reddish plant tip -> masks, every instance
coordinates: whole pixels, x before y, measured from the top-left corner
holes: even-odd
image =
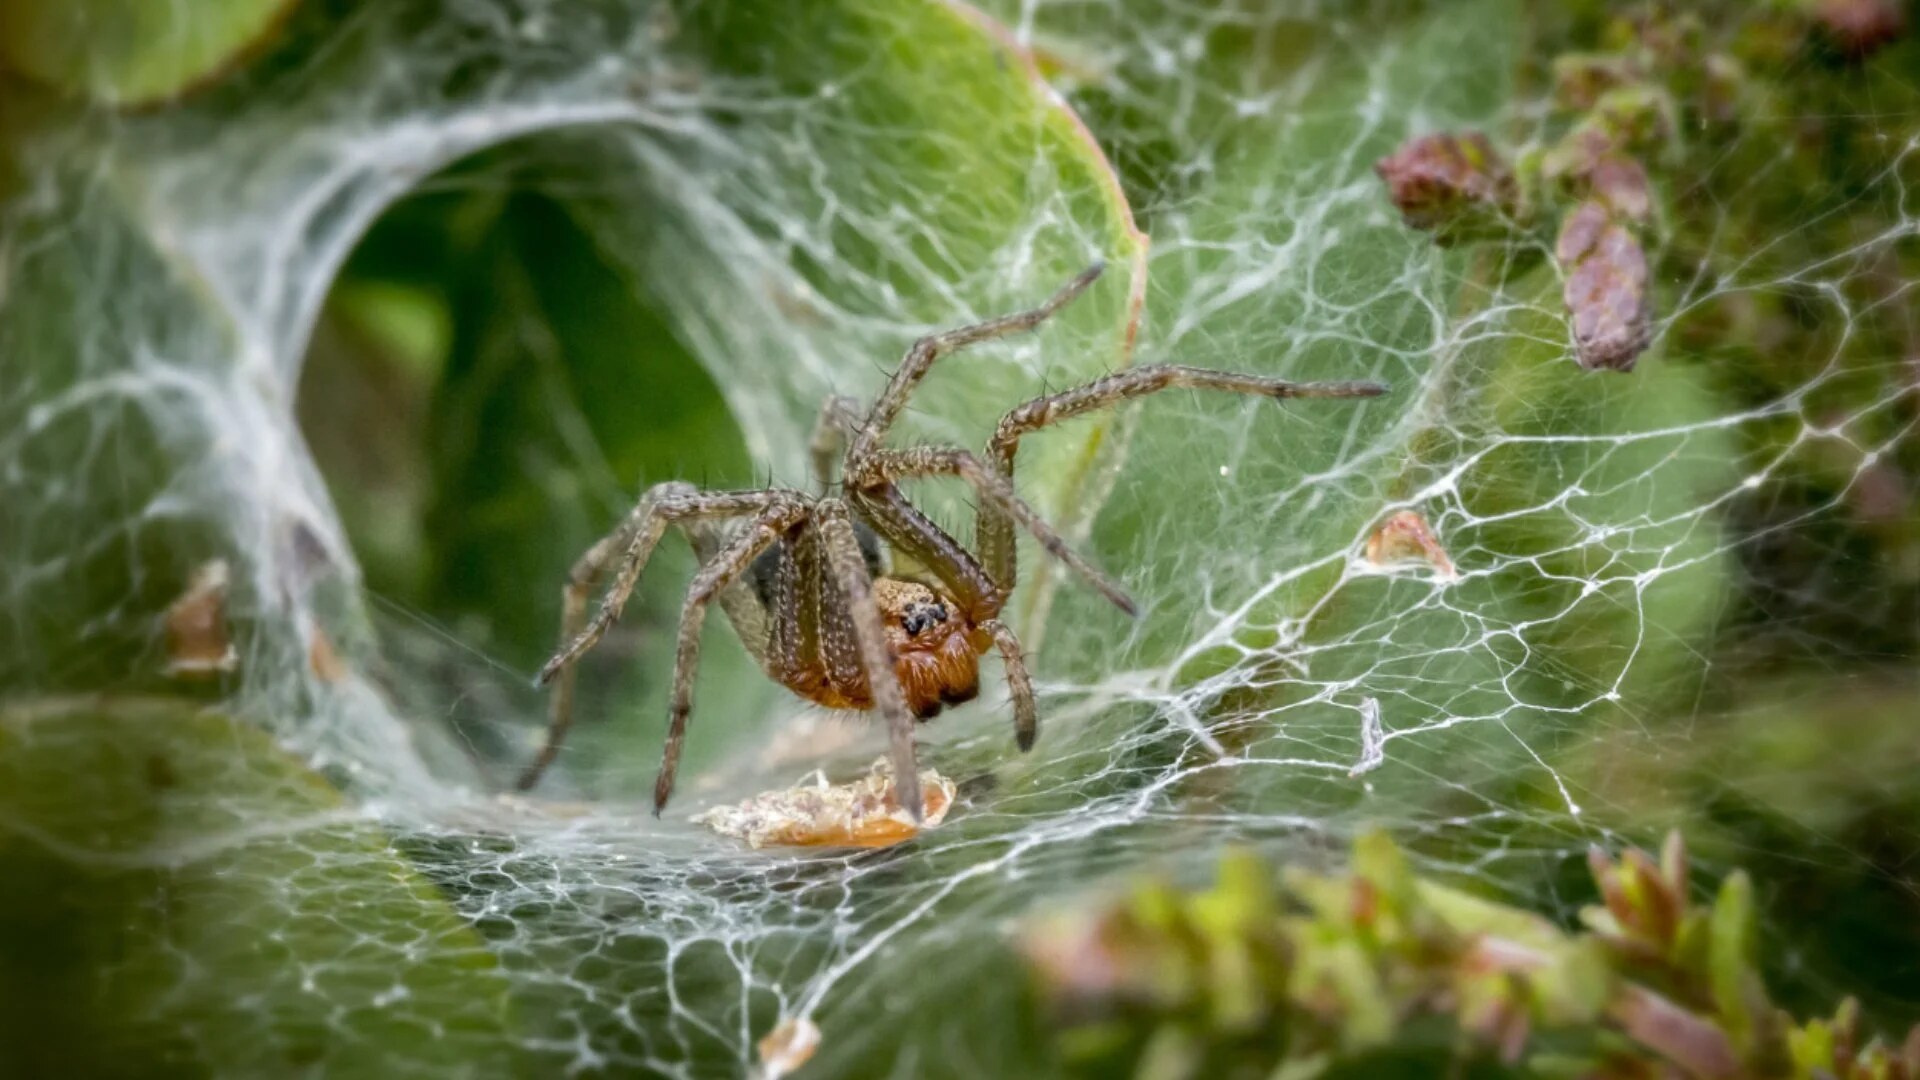
[[[1576,198],[1599,200],[1618,215],[1636,222],[1645,222],[1652,213],[1652,185],[1645,167],[1621,148],[1619,137],[1597,125],[1585,125],[1571,133],[1547,154],[1543,164],[1546,175],[1560,180],[1567,191]]]
[[[1813,9],[1814,18],[1830,42],[1849,60],[1863,60],[1901,37],[1906,29],[1906,16],[1900,0],[1817,0]]]
[[[1387,185],[1390,198],[1410,227],[1435,233],[1437,241],[1448,242],[1495,230],[1514,215],[1518,202],[1518,186],[1513,174],[1482,133],[1437,133],[1411,139],[1391,155],[1376,162],[1375,171]]]
[[[1644,167],[1635,159],[1610,154],[1596,162],[1586,178],[1594,196],[1604,202],[1616,213],[1636,222],[1644,222],[1650,217],[1652,208],[1651,183]]]
[[[1649,274],[1645,252],[1638,239],[1601,202],[1591,201],[1580,206],[1565,220],[1556,245],[1556,256],[1566,276],[1563,294],[1572,322],[1577,361],[1585,368],[1630,372],[1650,341],[1652,318],[1648,286]]]

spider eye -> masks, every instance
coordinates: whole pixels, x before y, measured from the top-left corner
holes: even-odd
[[[943,604],[914,604],[902,619],[902,625],[909,635],[916,636],[926,629],[945,622],[949,614]]]

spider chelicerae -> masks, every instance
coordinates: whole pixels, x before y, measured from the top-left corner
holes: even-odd
[[[1381,395],[1386,387],[1374,382],[1291,382],[1258,376],[1172,365],[1139,366],[1024,403],[1002,417],[982,456],[957,447],[889,448],[883,442],[917,385],[939,358],[972,345],[1035,328],[1086,290],[1103,272],[1096,263],[1035,309],[923,337],[914,343],[870,409],[845,396],[827,399],[810,446],[820,495],[782,489],[706,493],[680,481],[651,487],[621,524],[578,558],[563,589],[562,649],[540,671],[539,684],[554,683],[546,743],[518,780],[521,791],[532,787],[555,757],[571,722],[575,664],[616,621],[668,525],[681,526],[702,562],[686,596],[679,624],[667,739],[653,797],[656,815],[669,800],[690,712],[701,630],[710,604],[716,601],[767,675],[802,697],[832,708],[878,711],[888,725],[896,799],[918,821],[922,812],[913,725],[978,694],[978,658],[992,648],[1003,660],[1019,750],[1031,749],[1039,727],[1032,686],[1021,644],[999,616],[1016,585],[1016,525],[1128,615],[1136,606],[1120,587],[1067,544],[1014,490],[1012,475],[1019,439],[1043,427],[1165,389],[1187,387],[1268,396],[1354,398]],[[972,552],[912,505],[896,486],[901,480],[954,476],[970,486],[978,502]],[[890,575],[886,548],[903,553],[924,568],[926,580]],[[614,580],[590,622],[588,600],[610,569]],[[841,455],[837,491],[830,481],[834,455]]]

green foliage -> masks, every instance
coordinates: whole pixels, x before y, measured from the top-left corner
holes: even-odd
[[[1920,648],[1920,516],[1914,515],[1915,43],[1886,2],[1201,4],[828,1],[304,4],[282,31],[283,4],[0,4],[0,587],[0,1047],[102,1072],[740,1073],[775,1026],[818,1023],[813,1075],[1029,1073],[1054,1066],[1143,1075],[1752,1074],[1914,1080],[1915,1058],[1859,1034],[1910,1022],[1920,997],[1911,661]],[[990,699],[928,727],[927,758],[963,785],[952,817],[909,846],[861,855],[740,853],[670,815],[871,758],[858,726],[803,723],[713,620],[680,798],[665,823],[628,810],[658,759],[673,627],[691,557],[671,543],[584,674],[580,726],[547,794],[590,791],[593,805],[493,798],[536,739],[543,702],[523,685],[551,645],[566,569],[653,482],[807,486],[804,442],[823,394],[870,394],[917,334],[1028,306],[1096,258],[1110,267],[1094,291],[1036,334],[944,362],[904,422],[901,440],[977,445],[1007,406],[1135,362],[1181,362],[1298,378],[1381,378],[1394,393],[1359,405],[1172,395],[1023,443],[1018,488],[1144,601],[1130,625],[1026,551],[1014,613],[1045,692],[1040,746],[1016,756]],[[1245,846],[1198,895],[1157,880],[1027,938],[1065,1028],[1033,1024],[1027,970],[1006,933],[1064,890],[1154,865],[1185,881],[1224,844]],[[212,611],[232,668],[183,684],[172,614],[201,569],[232,568]],[[1603,902],[1570,932],[1573,854],[1595,836],[1641,841],[1679,827],[1720,889],[1707,904],[1677,846],[1591,865]],[[931,483],[911,493],[965,540],[965,494]],[[1273,877],[1358,833],[1349,868]],[[1600,214],[1605,244],[1558,245],[1578,214]],[[1425,539],[1381,557],[1389,521]]]
[[[1391,840],[1376,831],[1357,839],[1347,872],[1289,872],[1276,891],[1271,867],[1245,851],[1224,855],[1213,888],[1190,893],[1153,879],[1137,885],[1122,897],[1035,921],[1022,939],[1040,995],[1061,1027],[1054,1043],[1062,1064],[1076,1072],[1167,1080],[1191,1077],[1374,1075],[1417,1069],[1542,1076],[1832,1077],[1847,1080],[1906,1080],[1920,1074],[1920,1025],[1899,1046],[1864,1036],[1857,1002],[1844,1001],[1833,1018],[1799,1022],[1770,1004],[1756,961],[1761,946],[1751,882],[1738,870],[1725,877],[1712,903],[1695,902],[1679,833],[1671,834],[1657,861],[1633,848],[1616,861],[1594,848],[1588,861],[1604,904],[1583,911],[1584,929],[1570,933],[1534,915],[1419,876]]]
[[[504,1075],[509,1067],[507,985],[478,936],[339,793],[251,725],[174,700],[100,698],[0,710],[0,926],[0,1034],[10,1075],[162,1076],[275,1075],[311,1070],[336,1075],[443,1075],[447,1061],[461,1062],[462,1076]]]
[[[220,0],[216,2],[151,4],[133,0],[74,0],[58,3],[10,0],[0,4],[0,65],[58,89],[117,105],[141,105],[169,98],[216,77],[262,43],[296,5],[295,0]]]

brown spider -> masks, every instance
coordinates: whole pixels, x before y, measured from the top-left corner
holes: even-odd
[[[1296,383],[1250,375],[1168,365],[1131,368],[1018,406],[1001,419],[983,457],[955,447],[888,448],[881,444],[918,383],[939,358],[967,346],[1034,328],[1088,288],[1104,269],[1096,263],[1033,310],[919,338],[864,417],[853,399],[833,396],[822,409],[811,447],[820,496],[784,489],[705,493],[678,481],[653,486],[621,524],[576,561],[564,589],[562,647],[538,675],[542,685],[556,679],[546,744],[518,780],[521,791],[532,787],[556,755],[571,721],[574,664],[618,618],[656,544],[671,523],[686,531],[702,563],[684,602],[679,626],[668,735],[653,798],[657,816],[672,792],[691,702],[701,631],[709,603],[718,599],[736,632],[768,676],[805,698],[832,708],[879,711],[889,726],[897,799],[918,820],[922,807],[913,740],[914,726],[978,692],[978,658],[991,647],[1001,653],[1012,702],[1017,747],[1030,750],[1038,730],[1033,691],[1020,643],[998,617],[1016,584],[1015,524],[1130,616],[1137,609],[1123,590],[1076,552],[1015,493],[1011,479],[1019,438],[1048,425],[1171,387],[1207,388],[1274,397],[1372,397],[1386,389],[1374,382]],[[927,476],[956,476],[971,486],[978,500],[974,553],[969,551],[908,502],[895,483]],[[932,581],[917,581],[889,575],[880,540],[924,566]],[[591,593],[611,566],[619,569],[594,619],[582,625]],[[833,457],[843,449],[838,494],[828,484]]]

